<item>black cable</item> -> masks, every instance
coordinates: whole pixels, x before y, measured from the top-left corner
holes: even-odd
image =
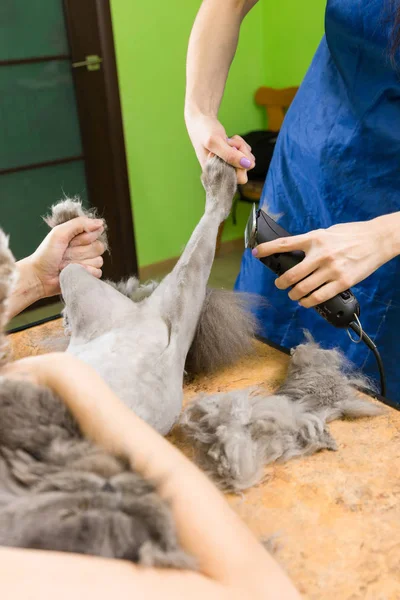
[[[373,353],[376,359],[377,364],[379,371],[381,391],[381,396],[386,398],[386,382],[383,363],[377,347],[371,339],[360,327],[356,322],[352,322],[349,326],[362,340]]]
[[[62,315],[58,313],[59,314],[52,315],[48,317],[25,324],[24,325],[18,326],[7,331],[6,332],[7,336],[8,335],[20,332],[31,328],[35,326],[44,324],[54,320],[61,319]]]

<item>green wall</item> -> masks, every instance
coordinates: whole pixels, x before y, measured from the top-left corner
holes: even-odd
[[[200,169],[185,129],[183,114],[186,51],[191,28],[201,0],[154,0],[146,4],[130,0],[112,0],[112,11],[129,171],[139,263],[143,266],[179,255],[201,214],[204,206],[204,194],[199,180]],[[229,78],[220,116],[228,134],[244,132],[265,126],[264,112],[253,104],[254,91],[261,85],[292,85],[300,82],[322,33],[324,0],[282,0],[278,3],[274,0],[261,0],[247,17],[242,27],[239,46]],[[224,240],[235,239],[242,236],[248,213],[248,205],[240,204],[236,227],[229,218],[225,227]]]
[[[261,0],[263,10],[264,68],[264,74],[265,84],[275,88],[299,85],[303,78],[319,43],[323,35],[326,0],[270,0]]]

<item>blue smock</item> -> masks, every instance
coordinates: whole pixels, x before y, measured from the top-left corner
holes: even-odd
[[[292,234],[299,234],[341,223],[367,220],[400,210],[400,58],[397,72],[389,57],[392,22],[385,11],[386,4],[380,0],[328,0],[325,21],[325,34],[302,84],[285,118],[277,143],[261,199],[261,206],[267,205],[269,214],[280,214],[279,223]],[[377,381],[378,375],[375,358],[362,344],[357,345],[351,342],[345,330],[337,329],[327,323],[312,309],[305,309],[289,299],[286,291],[279,290],[274,286],[275,275],[246,249],[235,289],[260,294],[269,301],[270,307],[257,310],[262,335],[280,346],[291,348],[303,341],[303,329],[308,329],[323,347],[340,347],[354,364]],[[387,397],[400,402],[400,258],[396,258],[381,267],[368,278],[352,288],[361,305],[361,321],[365,330],[378,346],[384,362],[388,386]]]

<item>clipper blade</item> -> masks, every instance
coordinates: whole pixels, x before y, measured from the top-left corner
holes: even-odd
[[[245,243],[245,248],[249,248],[253,249],[257,244],[257,215],[256,206],[257,205],[253,204],[244,233]]]

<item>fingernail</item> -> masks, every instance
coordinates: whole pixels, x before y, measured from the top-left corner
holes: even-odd
[[[104,224],[103,220],[99,219],[95,219],[93,222],[94,225],[98,227],[100,227],[104,226]]]
[[[226,139],[227,141],[231,141],[231,138],[227,137]]]
[[[242,167],[247,169],[251,167],[251,162],[248,158],[244,157],[242,157],[240,161],[240,164]]]
[[[253,250],[252,248],[252,254],[253,256],[257,256],[258,254],[258,248],[254,248]]]

